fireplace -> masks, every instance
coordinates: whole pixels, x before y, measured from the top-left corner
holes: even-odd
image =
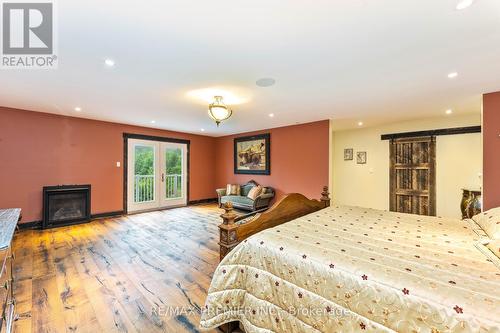
[[[43,188],[43,221],[42,225],[44,229],[49,228],[80,223],[88,222],[91,217],[90,203],[91,185],[64,185],[60,186],[47,186]]]

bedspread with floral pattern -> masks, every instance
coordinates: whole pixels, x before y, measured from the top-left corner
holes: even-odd
[[[215,272],[202,315],[201,329],[210,329],[231,321],[240,321],[247,332],[343,332],[500,332],[500,270],[475,248],[474,242],[478,237],[464,221],[404,214],[355,207],[342,206],[328,208],[256,234],[238,245],[220,264]]]

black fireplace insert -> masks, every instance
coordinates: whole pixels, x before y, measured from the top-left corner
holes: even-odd
[[[64,185],[60,186],[47,186],[43,188],[43,221],[42,225],[44,229],[53,227],[71,225],[90,221],[91,217],[91,211],[90,207],[91,199],[91,185]]]

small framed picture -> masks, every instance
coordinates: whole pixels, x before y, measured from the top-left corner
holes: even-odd
[[[367,160],[367,152],[357,152],[357,164],[366,164]]]
[[[349,149],[344,149],[344,160],[347,161],[353,160],[353,149],[351,148],[347,148]]]

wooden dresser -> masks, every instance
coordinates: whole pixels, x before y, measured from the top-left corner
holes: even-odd
[[[20,209],[0,209],[0,263],[1,267],[0,274],[0,309],[1,313],[0,322],[0,333],[8,332],[12,332],[13,323],[15,316],[15,303],[12,284],[13,284],[13,267],[14,253],[12,252],[11,245],[14,233],[15,230],[20,217],[21,211]]]

